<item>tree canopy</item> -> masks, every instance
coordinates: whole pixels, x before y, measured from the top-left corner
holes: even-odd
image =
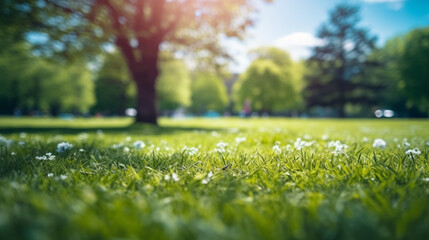
[[[428,101],[429,97],[426,90],[429,86],[427,80],[429,75],[427,68],[429,62],[427,42],[429,38],[428,32],[429,28],[422,28],[413,30],[405,35],[395,37],[387,41],[383,47],[375,51],[370,55],[369,60],[380,63],[379,67],[370,69],[369,78],[382,83],[386,85],[386,89],[380,93],[381,97],[380,108],[385,108],[394,110],[397,116],[410,117],[421,117],[429,115]]]
[[[54,63],[40,57],[33,56],[27,44],[20,42],[11,45],[0,53],[0,82],[2,87],[0,89],[1,114],[12,114],[16,109],[23,113],[40,112],[49,112],[55,116],[61,111],[66,111],[78,113],[86,113],[95,102],[93,82],[93,75],[84,64],[75,62],[65,65],[61,63]]]
[[[236,110],[241,110],[246,100],[250,101],[252,109],[256,111],[275,112],[292,110],[296,110],[300,108],[300,103],[302,102],[301,93],[303,85],[302,73],[303,69],[301,64],[293,62],[288,53],[279,48],[271,47],[262,47],[250,51],[249,54],[254,60],[251,65],[241,77],[234,87],[234,98],[236,102]]]
[[[234,87],[234,93],[236,106],[237,110],[242,109],[243,105],[246,100],[250,100],[252,110],[263,112],[276,112],[289,110],[293,104],[295,96],[295,92],[292,85],[291,76],[285,74],[280,67],[270,60],[259,59],[254,61],[249,67],[243,75],[242,74]]]
[[[192,104],[190,110],[198,114],[204,114],[206,111],[211,110],[222,112],[224,111],[228,103],[228,98],[226,88],[221,79],[212,73],[202,72],[193,74],[195,75],[193,79],[191,87],[192,91]]]
[[[312,55],[308,62],[309,70],[307,76],[306,98],[308,107],[319,106],[327,106],[334,107],[337,111],[339,117],[345,117],[345,108],[346,104],[365,104],[370,105],[376,103],[375,92],[381,87],[368,82],[362,77],[367,67],[366,57],[375,47],[376,37],[370,35],[366,29],[358,27],[359,17],[359,8],[355,6],[344,4],[339,4],[330,13],[328,22],[322,25],[317,35],[323,41],[323,45],[315,47]]]

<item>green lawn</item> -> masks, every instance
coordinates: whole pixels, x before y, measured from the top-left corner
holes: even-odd
[[[160,128],[144,125],[131,125],[130,118],[57,120],[45,118],[0,118],[0,239],[265,239],[427,239],[429,232],[429,120],[363,120],[265,119],[190,119],[182,120],[160,119]]]

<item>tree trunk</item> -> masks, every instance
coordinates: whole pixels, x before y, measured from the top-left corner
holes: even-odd
[[[157,115],[158,117],[156,106],[156,95],[155,82],[158,75],[157,69],[150,69],[145,72],[134,73],[132,74],[137,86],[137,100],[136,107],[137,111],[136,122],[141,123],[148,123],[152,124],[157,125]]]
[[[123,38],[117,38],[116,43],[122,51],[124,57],[127,63],[131,75],[137,87],[137,99],[136,108],[137,112],[136,121],[138,123],[148,123],[157,125],[157,119],[158,115],[156,107],[156,92],[155,85],[159,72],[158,68],[159,46],[161,42],[161,38],[139,39],[139,44],[138,48],[131,48],[129,39]]]

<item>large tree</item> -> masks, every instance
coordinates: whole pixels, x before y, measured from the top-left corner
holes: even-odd
[[[96,90],[97,104],[94,106],[93,111],[109,114],[124,115],[126,108],[135,107],[136,91],[135,83],[133,82],[123,58],[124,57],[116,51],[104,55],[103,63],[97,75],[96,84]],[[159,63],[160,73],[156,86],[157,96],[157,110],[167,112],[174,110],[181,106],[189,106],[191,94],[190,85],[190,76],[187,65],[180,60],[175,58],[170,53],[162,52]]]
[[[326,106],[336,108],[339,117],[346,117],[345,108],[346,104],[365,104],[370,105],[375,103],[376,99],[373,93],[381,87],[365,81],[365,78],[362,77],[368,67],[368,63],[365,58],[375,47],[376,37],[370,35],[367,30],[357,26],[360,20],[358,7],[345,4],[339,4],[330,14],[329,21],[322,25],[317,35],[323,42],[322,46],[314,47],[313,54],[309,60],[309,69],[307,77],[308,84],[306,88],[306,98],[308,107],[321,106]]]
[[[394,110],[397,116],[408,117],[426,117],[429,113],[429,95],[427,90],[429,87],[429,72],[427,66],[429,66],[429,28],[422,28],[413,30],[405,35],[398,36],[388,40],[382,48],[378,49],[372,53],[369,59],[380,63],[380,67],[371,69],[368,79],[375,81],[383,82],[386,86],[386,88],[381,95],[380,107]]]
[[[191,85],[192,93],[192,98],[191,96],[192,104],[189,109],[193,112],[201,115],[210,110],[213,110],[218,112],[222,112],[226,109],[228,102],[227,90],[225,86],[220,78],[214,74],[209,72],[197,72],[199,73],[194,73],[194,77]]]
[[[404,92],[408,98],[409,107],[416,107],[427,116],[429,113],[429,39],[429,28],[420,28],[412,31],[405,36],[404,43],[403,54],[400,56],[398,64],[402,79],[403,89]]]
[[[271,113],[289,110],[294,107],[296,97],[292,81],[292,75],[288,72],[282,71],[281,67],[271,60],[263,59],[257,59],[251,64],[243,75],[242,74],[234,86],[234,97],[237,110],[241,109],[245,101],[250,101],[252,110]]]
[[[74,1],[58,0],[33,0],[21,1],[9,1],[1,7],[31,13],[39,13],[35,16],[31,16],[35,23],[31,29],[44,35],[31,34],[43,38],[47,41],[39,41],[42,50],[50,54],[57,52],[63,52],[68,53],[72,50],[90,52],[98,46],[103,46],[107,43],[116,45],[121,51],[125,59],[132,78],[135,82],[138,90],[137,105],[137,122],[157,123],[156,98],[155,83],[159,73],[158,62],[160,46],[173,50],[185,49],[177,46],[185,46],[193,52],[213,53],[220,57],[228,57],[219,45],[219,38],[223,36],[242,38],[246,28],[253,23],[250,13],[255,10],[251,0],[102,0],[78,0]],[[3,10],[3,14],[7,14],[8,10]]]
[[[283,106],[289,110],[297,110],[302,108],[303,99],[302,98],[302,93],[304,86],[304,80],[303,78],[305,69],[305,65],[303,61],[294,62],[291,58],[288,52],[278,48],[274,47],[261,47],[250,51],[250,55],[253,59],[258,60],[270,60],[278,66],[283,74],[284,80],[287,83],[285,88],[288,89],[285,91],[290,91],[289,86],[293,86],[293,91],[288,94],[287,99],[282,99],[285,101]]]

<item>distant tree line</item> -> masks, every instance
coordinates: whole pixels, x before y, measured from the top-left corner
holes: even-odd
[[[253,61],[244,73],[227,86],[232,91],[227,91],[226,80],[233,79],[222,65],[207,65],[208,61],[200,61],[196,67],[190,69],[184,61],[177,58],[169,51],[161,51],[158,62],[160,71],[156,85],[157,111],[164,115],[172,115],[178,108],[192,114],[202,115],[210,111],[215,111],[221,114],[227,111],[237,114],[244,110],[261,114],[295,116],[299,114],[345,117],[372,117],[375,109],[393,109],[399,117],[427,117],[429,113],[429,28],[416,29],[403,36],[399,36],[389,40],[382,48],[376,48],[376,37],[371,35],[368,30],[359,27],[359,7],[341,4],[330,12],[330,19],[320,27],[317,36],[322,40],[323,44],[314,48],[310,59],[294,62],[286,51],[272,47],[263,47],[250,51],[249,56]],[[0,114],[44,114],[57,115],[62,112],[81,114],[123,115],[126,109],[136,107],[137,89],[122,55],[118,50],[103,53],[91,60],[76,57],[70,58],[66,61],[53,58],[45,58],[27,42],[15,37],[9,28],[3,28],[0,32]]]

